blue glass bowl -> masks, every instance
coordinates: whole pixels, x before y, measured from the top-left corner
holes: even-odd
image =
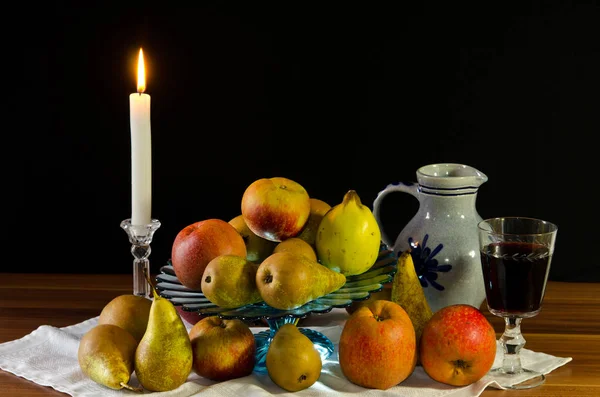
[[[282,310],[271,307],[263,302],[248,305],[233,309],[220,308],[208,300],[200,291],[187,288],[179,282],[170,261],[160,269],[160,273],[156,278],[156,283],[155,287],[160,296],[168,299],[176,306],[180,306],[183,311],[196,313],[202,315],[217,315],[224,319],[238,319],[248,322],[252,322],[264,319],[269,326],[269,330],[255,334],[257,349],[255,372],[266,373],[265,362],[266,353],[271,340],[278,328],[284,324],[291,323],[297,324],[299,319],[305,318],[312,313],[328,313],[334,308],[344,308],[349,306],[354,302],[368,299],[371,293],[382,290],[384,285],[391,282],[396,271],[397,256],[382,242],[377,260],[371,268],[362,274],[348,277],[346,283],[339,289],[331,293],[309,302],[300,307],[290,310]],[[322,361],[330,356],[334,349],[333,343],[324,335],[316,331],[306,328],[299,328],[302,333],[309,337],[321,354]]]

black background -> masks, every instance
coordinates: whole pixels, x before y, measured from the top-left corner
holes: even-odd
[[[584,3],[539,8],[525,1],[513,8],[487,7],[414,5],[409,7],[341,3],[327,8],[321,3],[290,5],[238,5],[209,2],[192,8],[132,6],[75,8],[57,5],[29,10],[14,19],[19,28],[7,37],[16,49],[4,61],[18,67],[17,74],[5,74],[5,98],[11,102],[5,117],[3,153],[4,183],[3,272],[131,273],[130,243],[119,222],[131,216],[129,94],[136,91],[136,64],[139,47],[144,49],[148,76],[146,92],[152,96],[153,216],[163,222],[152,243],[151,266],[154,273],[167,262],[176,233],[188,224],[211,217],[229,220],[240,213],[241,196],[248,184],[261,177],[285,176],[302,184],[312,196],[334,205],[352,188],[370,208],[377,193],[390,183],[416,181],[415,170],[428,163],[453,162],[475,166],[490,178],[480,189],[476,205],[481,217],[519,215],[543,218],[560,226],[550,279],[573,281],[600,281],[597,247],[597,138],[599,127],[600,16],[598,6]],[[396,194],[384,201],[385,232],[394,237],[415,213],[418,204],[411,196]]]

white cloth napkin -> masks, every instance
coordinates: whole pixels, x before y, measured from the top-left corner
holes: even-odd
[[[330,358],[323,363],[322,372],[319,380],[309,388],[295,393],[289,393],[275,385],[268,376],[255,374],[245,377],[223,382],[215,382],[200,377],[192,372],[186,383],[175,390],[167,392],[153,392],[145,391],[140,394],[151,394],[158,397],[227,396],[310,396],[354,395],[358,393],[369,396],[429,396],[433,397],[446,396],[458,397],[479,396],[487,386],[501,388],[491,376],[486,376],[477,382],[465,387],[453,387],[431,380],[421,367],[417,367],[410,377],[399,385],[387,390],[373,390],[360,387],[351,383],[343,376],[337,360],[338,354],[337,349],[342,325],[309,327],[329,337],[336,347]],[[77,359],[77,352],[80,338],[90,329],[97,324],[98,316],[78,324],[61,328],[43,325],[23,338],[0,344],[0,369],[7,371],[41,385],[50,387],[75,397],[140,395],[128,390],[115,391],[97,384],[85,376],[80,370]],[[521,355],[523,366],[534,369],[546,374],[569,362],[571,358],[562,358],[523,349]],[[500,347],[493,367],[499,366],[501,362]],[[134,386],[140,386],[134,374],[130,383]],[[267,328],[253,328],[253,332],[260,332]],[[186,322],[186,328],[190,329],[191,325]]]

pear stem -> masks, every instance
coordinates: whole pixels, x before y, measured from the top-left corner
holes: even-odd
[[[154,285],[151,280],[150,277],[145,268],[144,267],[143,272],[144,276],[146,280],[150,286],[152,290],[154,298],[158,298],[159,296]]]
[[[129,390],[136,392],[142,392],[143,390],[142,388],[138,388],[128,385],[127,383],[121,382],[120,385],[121,386],[126,389]]]

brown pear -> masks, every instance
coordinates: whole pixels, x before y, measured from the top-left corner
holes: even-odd
[[[256,284],[262,298],[269,306],[279,309],[286,310],[297,308],[311,301],[335,291],[342,287],[346,281],[345,276],[318,263],[302,255],[286,252],[278,252],[269,256],[260,264],[256,276]]]
[[[101,311],[98,321],[99,324],[112,324],[121,327],[130,333],[136,340],[139,343],[146,330],[152,301],[142,296],[138,296],[131,294],[124,294],[116,297],[109,302]]]
[[[305,335],[300,332],[294,324],[288,323],[280,327],[276,332],[269,346],[266,356],[266,367],[268,374],[272,381],[280,387],[291,392],[299,391],[307,388],[312,385],[319,379],[322,367],[322,362],[319,353],[314,346],[312,341]]]
[[[222,308],[235,308],[262,301],[260,294],[256,286],[256,275],[259,265],[256,264],[243,257],[235,255],[221,255],[210,261],[204,271],[203,277],[201,285],[203,294],[213,303]]]
[[[110,324],[99,324],[87,331],[81,339],[78,348],[78,362],[82,372],[95,382],[99,384],[115,390],[126,389],[137,391],[142,389],[132,387],[128,383],[134,368],[134,358],[137,342],[131,334],[118,326]]]

